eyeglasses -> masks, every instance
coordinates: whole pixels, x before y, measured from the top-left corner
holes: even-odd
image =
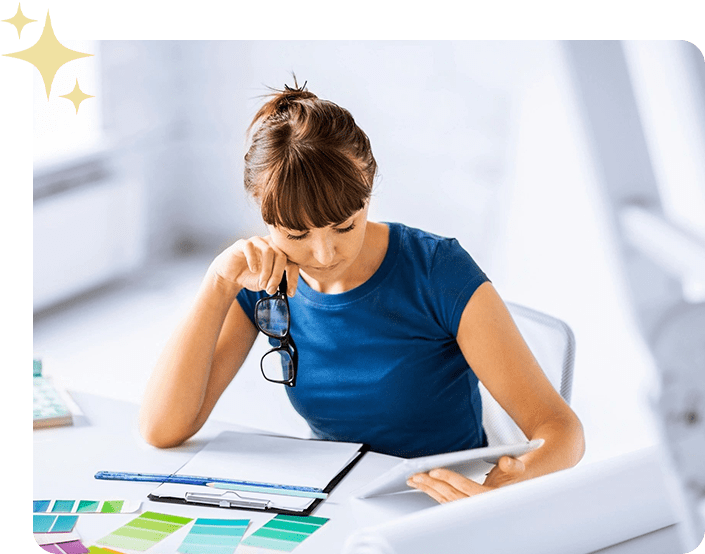
[[[289,333],[291,320],[287,294],[287,284],[286,273],[284,273],[278,288],[278,292],[271,296],[258,300],[255,306],[255,321],[259,330],[269,337],[278,340],[280,345],[267,352],[262,358],[260,364],[261,370],[265,379],[271,382],[283,384],[293,388],[296,384],[298,357],[297,350],[293,339]]]

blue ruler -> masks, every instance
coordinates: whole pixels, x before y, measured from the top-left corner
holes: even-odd
[[[226,489],[294,496],[301,496],[326,499],[328,495],[320,489],[311,487],[286,485],[218,478],[172,474],[158,474],[102,471],[95,473],[95,479],[166,483],[181,484],[201,486],[210,486],[220,489]]]

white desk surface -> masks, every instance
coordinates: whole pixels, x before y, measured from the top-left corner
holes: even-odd
[[[71,393],[72,397],[85,415],[76,417],[72,426],[34,430],[33,499],[125,499],[142,501],[141,512],[149,510],[194,518],[201,517],[248,518],[252,521],[245,536],[257,529],[276,514],[244,510],[233,510],[148,501],[147,496],[159,484],[132,482],[96,480],[93,475],[101,470],[159,473],[173,473],[220,432],[226,430],[253,430],[233,425],[209,420],[201,431],[180,447],[160,450],[147,445],[139,435],[137,425],[138,405],[84,393]],[[348,500],[351,492],[398,462],[397,458],[368,452],[312,515],[331,519],[296,549],[297,553],[339,553],[348,535],[359,528],[379,523],[421,509],[437,506],[435,501],[416,491],[388,497],[363,501]],[[140,514],[81,514],[76,529],[86,545],[90,545]],[[189,529],[183,528],[146,552],[163,554],[176,552]]]
[[[173,473],[222,430],[254,430],[215,421],[208,421],[202,430],[184,445],[171,449],[161,450],[148,446],[139,435],[137,425],[138,405],[84,393],[73,393],[73,398],[85,415],[76,418],[73,426],[34,430],[33,499],[122,499],[142,501],[141,512],[149,510],[194,518],[201,517],[247,518],[252,521],[246,536],[260,527],[275,514],[244,510],[233,510],[147,501],[147,495],[159,485],[152,483],[96,480],[93,475],[101,470],[159,473]],[[452,503],[441,507],[434,501],[418,491],[363,500],[351,498],[352,492],[398,462],[398,458],[368,452],[312,515],[331,519],[296,549],[299,554],[313,553],[330,554],[341,552],[348,537],[356,531],[396,520],[405,515],[416,521],[415,512],[436,507],[426,518],[441,510],[453,510]],[[599,552],[613,554],[652,552],[679,554],[675,526],[662,526],[650,533],[645,530]],[[76,529],[86,545],[90,545],[139,515],[135,514],[81,514]],[[520,488],[533,487],[530,497],[544,490],[539,483],[527,482],[478,497],[476,501],[464,507],[475,511],[479,522],[503,495],[521,499]],[[186,526],[149,550],[149,554],[174,554],[191,527]],[[576,528],[577,532],[596,533],[594,522],[587,521]],[[524,535],[522,539],[526,551],[532,551],[531,537]],[[568,476],[555,474],[541,479],[559,482]],[[511,513],[511,501],[499,513]],[[545,523],[550,529],[556,520],[550,518]],[[587,481],[582,486],[592,489],[594,483]],[[586,554],[593,549],[572,552]],[[566,506],[561,500],[556,506]]]

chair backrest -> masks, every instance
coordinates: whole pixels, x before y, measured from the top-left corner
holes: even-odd
[[[525,340],[547,377],[566,402],[570,402],[572,386],[575,351],[575,339],[572,331],[568,325],[560,319],[550,316],[527,307],[511,303],[506,303],[511,315]],[[483,405],[483,423],[490,446],[515,443],[526,440],[525,435],[480,382],[480,389]]]

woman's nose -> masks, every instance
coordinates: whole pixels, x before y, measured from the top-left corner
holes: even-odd
[[[323,266],[329,265],[335,259],[335,246],[333,241],[327,237],[319,237],[313,244],[313,257],[315,258],[316,262]]]

